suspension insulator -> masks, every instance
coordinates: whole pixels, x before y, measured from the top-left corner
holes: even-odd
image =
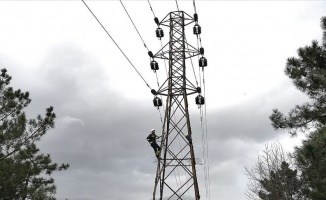
[[[150,51],[149,50],[148,54],[152,59],[154,56],[152,52]]]
[[[151,93],[154,95],[157,95],[157,91],[156,93],[155,89],[151,89]]]
[[[164,33],[162,29],[161,28],[157,28],[156,33],[156,35],[160,40],[163,36],[164,38]]]
[[[205,104],[205,100],[203,96],[199,95],[195,98],[195,100],[197,105],[204,105]]]
[[[207,65],[207,59],[205,57],[201,57],[199,60],[199,67],[206,67]]]
[[[159,69],[159,66],[157,62],[155,61],[151,61],[150,65],[152,70],[155,71]]]
[[[157,17],[155,17],[154,20],[157,25],[159,25],[159,21]]]
[[[153,103],[155,107],[159,107],[162,106],[162,100],[160,98],[156,97],[153,99]]]
[[[198,93],[201,93],[201,89],[202,88],[198,87],[196,89]]]
[[[204,55],[204,48],[202,46],[200,49],[200,54],[203,55]]]
[[[197,24],[195,24],[193,28],[193,32],[196,36],[197,35],[201,34],[201,27]]]
[[[196,12],[194,15],[194,21],[197,22],[198,22],[198,14]]]

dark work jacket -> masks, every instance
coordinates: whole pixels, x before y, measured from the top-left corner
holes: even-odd
[[[152,143],[157,141],[155,140],[159,137],[155,134],[149,134],[147,138],[146,138],[149,143],[152,144]]]

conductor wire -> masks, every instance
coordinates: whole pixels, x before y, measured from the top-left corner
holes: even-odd
[[[179,8],[177,0],[175,0],[178,11],[180,11]]]
[[[148,47],[146,46],[145,42],[142,37],[138,30],[129,14],[121,0],[120,1],[120,2],[129,18],[137,32],[143,43],[145,48],[149,51]]]
[[[156,17],[152,7],[149,0],[148,1],[148,3],[153,14],[154,18]]]
[[[118,48],[120,51],[128,61],[134,69],[142,79],[149,88],[152,89],[140,73],[137,69],[129,59],[119,46],[113,38],[105,28],[96,16],[84,1],[85,0],[82,0],[82,1],[87,8],[93,16],[101,26],[103,29],[111,39]]]

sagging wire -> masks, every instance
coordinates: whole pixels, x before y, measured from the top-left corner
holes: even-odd
[[[208,196],[208,192],[207,187],[208,189],[207,183],[207,179],[206,162],[206,141],[204,132],[203,119],[203,111],[201,107],[200,108],[200,118],[201,124],[202,140],[202,146],[203,150],[202,154],[204,161],[203,159],[204,168],[205,184],[206,197]]]
[[[160,119],[162,123],[162,129],[164,125],[163,122],[161,113],[160,108],[158,108],[160,116]],[[158,88],[159,86],[159,82],[156,70],[155,72],[154,72],[156,76],[157,82]],[[163,110],[165,110],[164,105],[165,104],[162,104]],[[160,96],[161,98],[162,100],[162,95]]]
[[[209,198],[210,198],[210,181],[209,162],[208,146],[207,137],[208,137],[207,130],[207,110],[206,106],[207,102],[206,101],[204,108],[205,109],[200,108],[200,118],[201,122],[202,138],[203,153],[204,161],[204,167],[205,179],[206,197]],[[206,98],[205,79],[204,70],[203,73],[203,79],[204,95],[205,100]]]
[[[196,83],[197,88],[198,87],[198,83],[195,71],[192,59],[192,57],[190,57],[190,59],[193,71]],[[185,43],[187,44],[187,48],[189,52],[189,45],[187,41],[187,40],[185,35]]]
[[[149,0],[148,1],[148,3],[152,12],[154,16],[154,19],[156,17],[152,7]]]
[[[207,158],[206,162],[207,169],[208,185],[208,196],[210,199],[210,175],[209,162],[208,143],[206,143],[207,147],[206,145],[206,160]],[[207,110],[206,103],[204,107],[205,111],[205,133],[206,141],[208,137],[207,124]],[[205,79],[205,75],[203,70],[203,77],[204,93],[204,98],[206,98],[206,92]],[[207,101],[206,102],[207,104]]]
[[[102,24],[96,16],[88,6],[85,2],[84,0],[82,0],[82,1],[89,11],[101,26],[106,33],[111,39],[118,48],[120,51],[128,61],[134,69],[142,79],[149,88],[152,89],[141,74],[140,73],[130,60],[122,50],[113,38]]]
[[[208,196],[210,199],[210,177],[209,166],[208,149],[208,143],[206,143],[206,168],[208,180]],[[207,111],[206,107],[207,103],[207,99],[204,107],[205,111],[204,126],[205,124],[205,139],[207,140],[208,135],[207,132],[208,132],[207,129]],[[205,78],[204,67],[202,69],[203,77],[203,81],[204,95],[205,100],[206,98],[206,91]],[[201,48],[202,46],[202,42],[201,37],[202,36],[198,35],[198,38],[199,42]]]
[[[200,68],[199,66],[198,70],[199,68],[199,77],[200,83],[200,87],[202,87],[201,75]],[[197,36],[197,48],[199,49],[200,48],[198,38]],[[199,55],[197,55],[198,61],[199,63],[200,57],[199,59]]]
[[[179,8],[177,0],[175,0],[178,11],[180,11]]]
[[[165,58],[164,60],[164,64],[167,77],[168,79],[168,72]],[[161,39],[160,42],[161,40],[161,44],[162,54],[163,52],[163,44]]]
[[[195,0],[193,0],[194,12],[197,13],[195,2]]]
[[[145,48],[149,51],[148,47],[146,45],[144,40],[143,39],[136,26],[129,14],[121,0],[120,1],[120,2],[129,18],[137,32],[143,43]]]
[[[202,143],[203,149],[204,167],[205,179],[206,197],[210,199],[210,174],[209,170],[208,145],[207,139],[208,135],[207,126],[207,110],[206,106],[207,104],[207,100],[204,107],[204,112],[201,106],[200,109],[200,115],[202,134]],[[199,67],[199,71],[200,87],[202,87],[202,82],[203,80],[204,94],[204,99],[206,99],[206,90],[205,81],[204,66],[202,69],[202,75],[203,79],[201,79],[201,71]],[[197,47],[198,49],[202,48],[202,43],[200,34],[198,34],[197,37]],[[195,0],[193,2],[195,14],[197,11],[195,3]],[[199,56],[198,54],[198,63],[199,61]]]
[[[147,0],[148,3],[151,11],[152,11],[154,18],[156,18],[154,11],[149,0]],[[163,125],[164,126],[161,113],[160,108],[158,108],[160,116],[160,119],[162,123],[162,129],[164,128]],[[155,70],[154,73],[155,73],[158,87],[159,87],[159,82],[158,78],[157,73]],[[165,110],[164,105],[163,103],[163,110]],[[162,100],[162,96],[161,94],[161,98]]]

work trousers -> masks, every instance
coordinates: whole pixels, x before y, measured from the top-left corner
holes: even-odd
[[[161,150],[160,146],[154,141],[151,145],[154,150],[155,154],[156,152]]]

